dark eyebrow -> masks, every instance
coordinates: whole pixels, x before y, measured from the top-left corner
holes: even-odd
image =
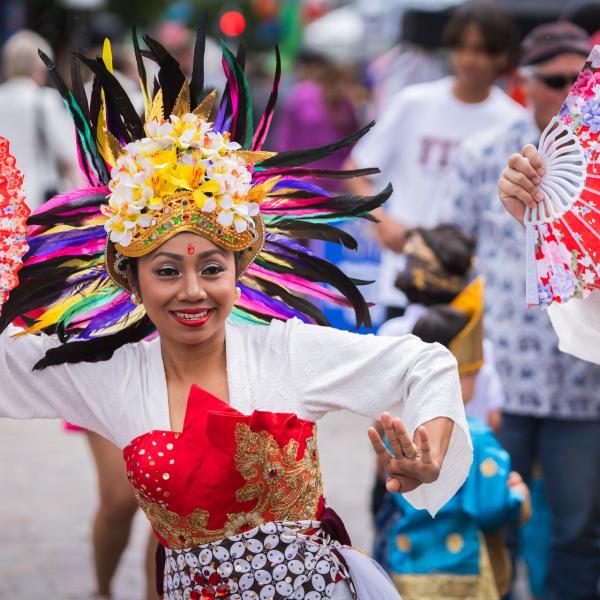
[[[205,259],[215,254],[220,254],[221,256],[225,256],[225,252],[219,248],[215,248],[207,251],[196,254],[197,259]],[[169,258],[173,260],[182,261],[184,256],[178,254],[164,251],[161,251],[153,256],[153,260],[159,257],[165,257]]]

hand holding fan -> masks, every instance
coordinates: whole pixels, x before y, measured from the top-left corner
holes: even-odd
[[[17,286],[18,282],[17,272],[21,268],[22,258],[28,250],[26,222],[30,212],[25,202],[22,190],[23,175],[15,166],[15,158],[10,154],[8,140],[0,136],[0,313],[2,305],[7,301],[9,292]]]
[[[586,297],[592,289],[600,289],[600,46],[595,46],[560,111],[543,132],[538,149],[544,162],[545,172],[539,187],[545,197],[535,209],[526,208],[525,215],[527,248],[526,299],[528,304],[546,307],[553,302],[566,302],[572,297]]]

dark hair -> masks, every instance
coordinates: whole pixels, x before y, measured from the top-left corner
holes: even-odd
[[[439,48],[441,44],[441,33],[448,19],[449,10],[445,8],[437,10],[410,8],[402,13],[399,42],[412,44],[428,50],[434,50]]]
[[[507,53],[511,59],[515,58],[517,41],[516,31],[512,17],[505,9],[492,2],[473,1],[462,5],[452,12],[451,16],[442,33],[443,44],[450,49],[459,47],[465,31],[468,27],[474,24],[478,26],[482,34],[486,51],[491,55]]]
[[[449,348],[450,343],[467,324],[470,321],[468,316],[448,305],[437,305],[428,308],[427,312],[416,322],[411,332],[425,342],[432,343],[437,342]]]
[[[470,270],[476,245],[475,238],[465,233],[456,226],[448,224],[441,224],[435,227],[427,229],[419,229],[420,233],[427,244],[431,249],[449,274],[461,276],[466,276]]]
[[[453,300],[460,289],[465,287],[471,267],[476,244],[474,238],[466,234],[456,227],[448,224],[441,224],[430,229],[418,228],[412,231],[418,232],[425,243],[435,255],[442,268],[442,272],[434,275],[447,279],[451,277],[465,280],[456,287],[431,283],[426,285],[417,285],[410,264],[412,260],[408,257],[407,269],[398,274],[395,284],[406,296],[410,303],[422,304],[429,306],[436,304],[446,304]],[[421,267],[427,269],[426,265]]]

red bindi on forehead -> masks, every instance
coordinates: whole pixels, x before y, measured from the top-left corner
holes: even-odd
[[[193,255],[195,253],[195,249],[192,243],[188,243],[187,251],[189,255]]]

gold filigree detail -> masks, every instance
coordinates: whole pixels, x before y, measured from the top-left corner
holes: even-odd
[[[186,79],[183,84],[181,89],[179,93],[172,111],[172,114],[181,117],[190,111],[190,91],[189,84]]]
[[[294,520],[311,518],[315,515],[322,489],[315,435],[307,440],[304,456],[299,461],[298,457],[299,441],[292,439],[282,450],[269,432],[254,432],[246,424],[238,423],[236,427],[237,451],[235,461],[237,470],[248,483],[236,493],[237,500],[241,502],[257,499],[257,505],[255,510],[261,513],[268,509],[277,520]]]
[[[206,121],[210,120],[211,113],[212,113],[217,93],[215,89],[206,96],[194,110],[193,113],[202,119]]]
[[[297,458],[299,443],[293,439],[281,449],[271,434],[265,431],[255,433],[247,424],[237,423],[235,433],[236,444],[235,467],[247,483],[236,492],[236,499],[240,502],[256,500],[256,506],[249,512],[229,513],[222,529],[209,529],[207,526],[210,514],[206,509],[198,508],[186,515],[182,516],[160,504],[149,500],[138,490],[134,489],[136,499],[157,532],[170,548],[178,549],[196,546],[224,538],[273,520],[288,521],[311,519],[315,517],[322,491],[318,452],[316,446],[316,426],[313,426],[313,436],[307,440],[305,452],[301,458]]]
[[[277,155],[277,152],[265,151],[247,151],[241,150],[237,152],[237,155],[244,159],[245,163],[253,164],[261,162],[273,157]]]
[[[139,490],[134,488],[133,492],[138,503],[146,515],[152,526],[167,543],[171,548],[184,548],[202,544],[195,532],[205,530],[209,516],[208,510],[198,509],[182,517],[175,512],[167,509],[155,502],[146,499]]]
[[[152,104],[146,116],[146,122],[157,120],[160,122],[164,120],[164,112],[163,97],[162,88],[159,88],[152,102]]]
[[[198,234],[209,239],[221,247],[234,251],[240,251],[251,247],[257,236],[256,229],[256,222],[260,217],[256,216],[249,227],[244,232],[237,232],[235,228],[222,226],[218,221],[218,212],[202,212],[195,203],[190,191],[184,190],[162,197],[163,209],[149,213],[152,217],[152,223],[147,227],[136,227],[130,243],[126,246],[117,243],[115,248],[125,256],[132,257],[143,256],[151,252],[179,233],[186,231]]]

